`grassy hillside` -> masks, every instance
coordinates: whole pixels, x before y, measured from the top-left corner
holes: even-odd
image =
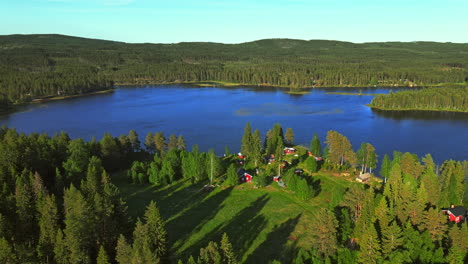
[[[147,204],[152,200],[156,201],[164,218],[167,222],[166,226],[169,234],[172,253],[175,258],[187,259],[190,254],[198,255],[198,250],[212,240],[218,240],[224,232],[228,234],[243,263],[265,263],[274,259],[287,261],[299,247],[310,248],[310,224],[315,218],[315,210],[320,207],[326,207],[333,208],[339,203],[347,187],[354,183],[346,179],[333,176],[313,176],[320,180],[321,192],[315,197],[308,201],[301,201],[287,189],[280,188],[275,183],[265,188],[257,189],[253,188],[253,184],[244,184],[231,188],[218,187],[212,192],[201,192],[202,185],[192,185],[188,182],[181,182],[159,189],[151,186],[129,185],[122,176],[117,176],[115,180],[128,204],[130,214],[134,217],[141,217]]]
[[[415,42],[405,43],[395,42],[358,44],[347,42],[320,40],[268,39],[238,44],[229,44],[194,42],[171,44],[136,44],[81,38],[59,35],[9,35],[0,37],[0,101],[6,99],[12,102],[20,102],[47,96],[79,94],[112,87],[114,83],[121,84],[132,84],[218,81],[241,84],[285,86],[295,88],[317,86],[366,86],[370,85],[393,86],[418,86],[451,82],[460,83],[468,81],[468,44],[425,42]]]

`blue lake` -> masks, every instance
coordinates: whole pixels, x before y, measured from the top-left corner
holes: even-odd
[[[438,163],[446,159],[455,159],[460,160],[468,158],[468,115],[462,114],[434,113],[377,113],[364,105],[371,101],[373,96],[363,96],[328,94],[328,92],[357,92],[361,89],[314,89],[307,95],[292,95],[279,88],[253,88],[249,87],[235,88],[203,88],[179,85],[158,85],[142,87],[122,87],[111,93],[24,106],[17,112],[0,116],[0,124],[15,128],[20,132],[45,132],[52,135],[63,130],[70,134],[71,138],[82,137],[89,140],[93,135],[99,140],[105,132],[109,132],[113,135],[127,134],[130,129],[137,130],[142,143],[147,132],[163,131],[167,138],[172,133],[177,135],[182,134],[187,141],[187,145],[198,144],[203,151],[213,147],[219,155],[224,152],[225,146],[229,146],[231,152],[238,151],[245,124],[249,121],[254,129],[258,128],[262,133],[262,137],[276,123],[280,123],[284,130],[291,126],[295,134],[295,143],[308,146],[313,134],[317,133],[323,143],[328,130],[335,130],[347,136],[356,150],[362,142],[369,142],[375,146],[380,157],[386,153],[391,154],[394,150],[416,153],[420,156],[430,152]],[[362,89],[362,93],[388,93],[389,89],[377,88]]]

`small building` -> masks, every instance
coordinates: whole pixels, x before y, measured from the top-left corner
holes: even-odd
[[[289,165],[289,162],[285,160],[284,159],[281,163],[280,167],[283,168],[284,168]]]
[[[442,209],[443,212],[448,215],[448,220],[454,222],[458,223],[464,221],[462,220],[466,220],[467,214],[467,210],[462,206],[456,206],[452,205],[451,207],[446,209]]]
[[[239,182],[243,183],[244,182],[251,182],[253,177],[253,176],[248,173],[245,173],[239,177]]]
[[[364,183],[370,180],[371,177],[370,173],[360,173],[362,174],[358,174],[360,175],[356,177],[356,181],[363,183]]]
[[[238,157],[241,159],[245,159],[245,158],[240,151],[238,154]]]
[[[287,155],[295,154],[296,150],[293,148],[286,147],[285,149],[284,147],[284,153]]]
[[[303,170],[301,169],[297,169],[293,172],[297,175],[302,175],[303,174]]]
[[[273,176],[273,181],[275,182],[279,182],[280,178],[280,176]]]

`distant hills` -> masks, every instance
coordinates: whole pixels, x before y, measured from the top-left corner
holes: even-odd
[[[0,35],[0,90],[4,98],[12,102],[21,102],[44,96],[78,94],[112,87],[114,83],[127,84],[216,81],[255,85],[270,85],[291,87],[295,88],[317,86],[366,86],[370,85],[391,86],[418,86],[443,83],[459,83],[468,81],[468,44],[428,42],[392,42],[359,44],[347,42],[323,40],[268,39],[238,44],[227,44],[204,42],[186,42],[174,44],[131,44],[120,42],[74,37],[61,35]]]

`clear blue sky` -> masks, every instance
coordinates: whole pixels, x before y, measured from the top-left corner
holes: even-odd
[[[254,1],[242,0],[71,0],[0,0],[0,35],[53,33],[137,43],[145,42],[158,43],[172,43],[186,41],[208,41],[230,43],[237,43],[267,38],[326,39],[356,42],[389,41],[431,41],[468,43],[468,0],[258,0]]]

